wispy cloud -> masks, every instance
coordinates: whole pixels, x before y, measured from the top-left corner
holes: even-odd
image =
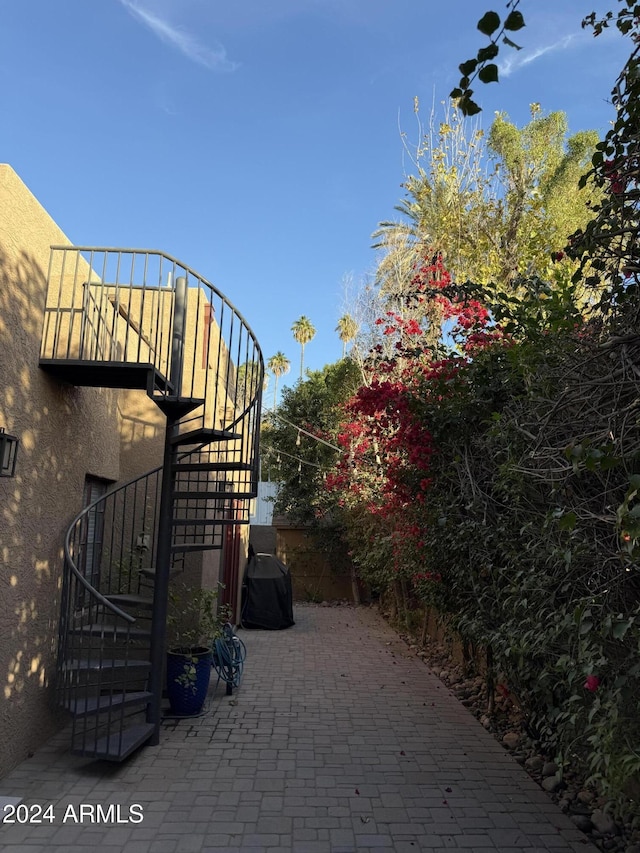
[[[551,44],[529,51],[516,52],[508,57],[499,67],[499,71],[502,78],[507,77],[519,69],[535,61],[544,55],[553,51],[564,50],[574,41],[575,36],[571,34],[562,38]]]
[[[231,72],[238,68],[239,64],[230,60],[227,56],[225,48],[219,44],[212,46],[203,44],[198,38],[187,31],[182,27],[174,25],[167,20],[152,12],[135,0],[118,0],[133,17],[153,32],[160,40],[178,50],[190,60],[209,69],[218,71]]]

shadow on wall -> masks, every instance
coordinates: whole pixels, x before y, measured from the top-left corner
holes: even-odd
[[[160,410],[147,395],[145,391],[135,390],[120,390],[118,401],[120,448],[120,465],[127,479],[149,471],[161,464],[163,451],[166,420]]]
[[[59,723],[50,702],[54,674],[64,534],[73,516],[81,509],[85,474],[118,479],[118,445],[116,395],[110,389],[89,389],[60,385],[37,368],[46,288],[46,260],[16,249],[8,241],[5,249],[0,246],[0,425],[20,439],[15,478],[0,478],[0,688],[3,700],[0,705],[0,776],[50,736]]]

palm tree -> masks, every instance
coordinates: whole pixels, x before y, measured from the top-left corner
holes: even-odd
[[[273,408],[275,412],[277,397],[277,387],[279,377],[289,372],[291,364],[289,359],[279,350],[275,355],[270,358],[267,363],[267,370],[273,374],[275,380],[274,385],[274,401]]]
[[[342,358],[344,359],[346,355],[346,347],[349,341],[353,340],[358,332],[359,328],[358,324],[352,316],[347,313],[339,319],[336,329],[343,344]]]
[[[294,339],[300,344],[301,348],[300,376],[301,380],[303,376],[303,369],[304,347],[307,343],[311,341],[315,335],[316,330],[309,319],[303,315],[291,327]]]

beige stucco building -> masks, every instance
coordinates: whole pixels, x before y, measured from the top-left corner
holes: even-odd
[[[68,526],[84,505],[113,486],[162,464],[166,415],[142,388],[86,387],[66,382],[40,368],[50,266],[51,246],[68,246],[72,244],[9,165],[0,165],[0,426],[19,439],[15,476],[0,479],[0,777],[49,737],[66,719],[54,706],[53,700],[63,567],[63,543]],[[236,525],[225,527],[222,550],[200,550],[186,556],[190,581],[212,587],[226,576],[234,586],[225,593],[236,608],[239,604],[240,565],[246,557],[247,527]],[[208,407],[216,406],[219,395],[203,385],[216,343],[219,360],[222,347],[210,317],[208,323],[214,330],[203,343],[188,317],[202,312],[200,292],[189,304],[184,349],[195,363],[191,375]],[[114,296],[107,291],[104,298],[118,323],[116,337],[127,334],[125,349],[116,340],[125,360],[134,339],[147,341],[153,321],[146,316],[136,329],[119,300],[114,311]],[[238,371],[227,352],[224,380],[216,376],[215,388]],[[165,307],[159,313],[161,326],[169,321]]]

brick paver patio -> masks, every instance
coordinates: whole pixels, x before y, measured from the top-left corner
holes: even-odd
[[[409,853],[457,850],[509,853],[541,851],[591,853],[596,851],[521,768],[371,609],[304,605],[295,607],[296,626],[283,632],[242,632],[248,651],[243,687],[229,700],[220,687],[205,717],[165,725],[161,746],[144,748],[122,766],[89,761],[66,754],[66,737],[59,736],[0,781],[0,795],[21,797],[25,805],[51,806],[52,822],[0,826],[0,849],[6,853],[104,853],[222,853],[228,851],[247,853]],[[92,823],[87,808],[80,824],[80,804],[100,806],[111,822]]]

